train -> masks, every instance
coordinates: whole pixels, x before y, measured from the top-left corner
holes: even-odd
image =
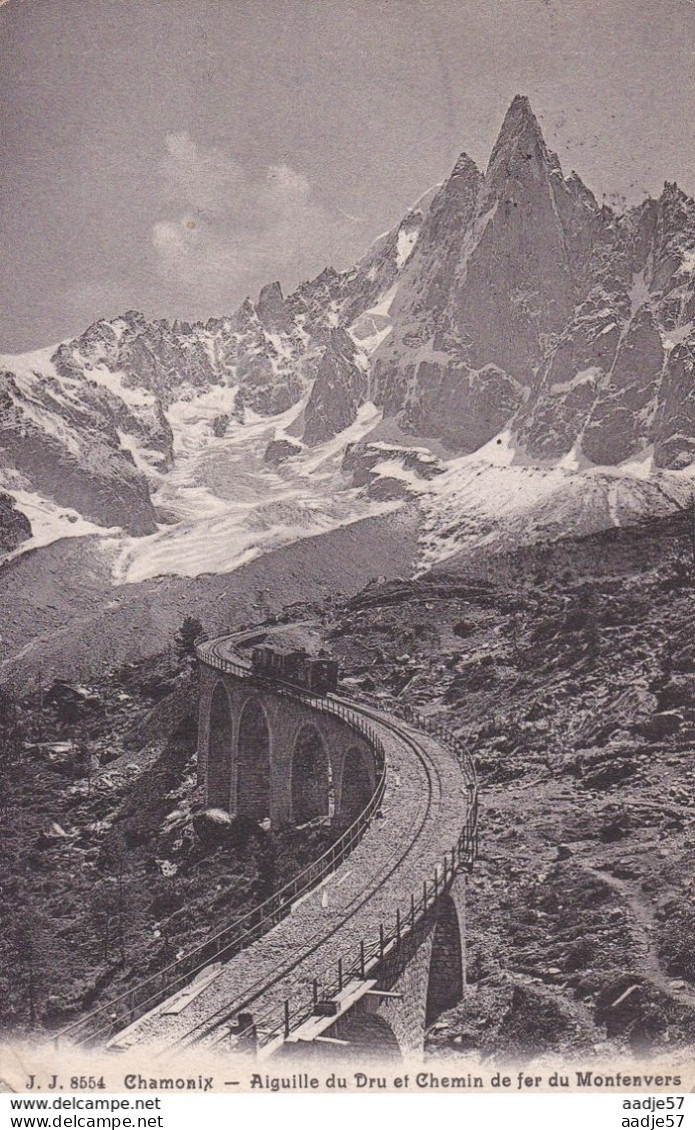
[[[267,645],[259,645],[252,648],[251,661],[252,670],[260,676],[287,682],[320,695],[324,695],[337,689],[339,674],[339,666],[336,661],[326,658],[309,656],[305,651],[284,649]]]

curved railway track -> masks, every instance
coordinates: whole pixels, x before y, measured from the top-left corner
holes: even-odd
[[[318,984],[326,997],[341,990],[346,980],[364,978],[419,922],[461,868],[470,869],[475,854],[477,805],[474,769],[461,744],[437,726],[430,734],[425,719],[402,721],[371,707],[336,695],[318,696],[292,685],[259,678],[234,649],[257,634],[249,631],[199,643],[198,654],[202,663],[240,678],[250,678],[269,693],[292,696],[317,712],[334,714],[369,739],[377,755],[377,787],[368,806],[338,842],[341,851],[321,857],[274,897],[258,927],[254,911],[197,948],[201,957],[189,964],[165,993],[156,975],[140,983],[136,1019],[114,1037],[113,1017],[107,1022],[107,1005],[96,1010],[90,1031],[84,1017],[64,1033],[82,1031],[91,1042],[108,1039],[108,1046],[123,1049],[154,1044],[167,1050],[223,1044],[237,1015],[250,1011],[262,1045],[281,1041],[313,1014]],[[191,982],[216,960],[210,979],[201,987]],[[329,884],[332,904],[329,911],[326,892]]]
[[[185,1048],[207,1041],[221,1027],[228,1024],[239,1012],[247,1011],[265,994],[303,964],[340,932],[368,901],[372,896],[375,885],[381,886],[387,881],[415,849],[421,832],[441,798],[441,776],[436,765],[410,736],[406,736],[402,729],[380,717],[377,712],[350,703],[350,708],[377,723],[398,736],[401,741],[405,741],[421,763],[427,783],[424,810],[419,816],[416,827],[411,826],[402,829],[403,848],[392,851],[375,876],[370,876],[369,888],[356,894],[344,910],[340,919],[330,930],[319,931],[310,938],[307,945],[281,968],[270,981],[261,977],[251,986],[247,986],[243,993],[197,1024],[174,1044],[173,1048]],[[254,1015],[256,1026],[267,1029],[275,1014],[281,1019],[277,1005]],[[323,969],[316,979],[322,983],[332,975],[332,970]],[[221,1038],[226,1038],[226,1030]]]

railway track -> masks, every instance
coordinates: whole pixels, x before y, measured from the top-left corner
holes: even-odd
[[[329,930],[319,931],[312,936],[302,950],[280,968],[270,981],[261,977],[251,986],[245,987],[244,992],[198,1023],[174,1044],[174,1048],[187,1048],[196,1044],[221,1042],[228,1034],[226,1028],[219,1041],[214,1039],[215,1033],[229,1024],[233,1017],[252,1008],[260,1000],[277,986],[281,992],[280,1000],[253,1016],[257,1027],[274,1035],[284,1023],[283,1001],[287,999],[282,989],[282,982],[295,971],[304,966],[339,934],[373,896],[375,886],[384,885],[417,847],[419,835],[440,806],[442,787],[441,776],[436,764],[423,751],[415,740],[404,732],[403,728],[385,720],[375,711],[350,703],[350,708],[396,735],[407,744],[422,765],[426,784],[424,809],[417,818],[417,826],[402,828],[403,847],[392,852],[382,865],[376,876],[370,876],[369,888],[358,893],[343,910],[340,920]],[[334,971],[331,967],[320,966],[318,973],[312,965],[309,978],[323,984],[330,980]],[[312,1014],[313,1002],[309,993],[302,1013],[307,1016]]]
[[[436,738],[373,707],[335,695],[319,696],[292,685],[261,679],[235,650],[258,633],[245,632],[199,644],[200,661],[240,678],[251,678],[260,689],[298,699],[314,710],[334,714],[368,738],[381,758],[381,771],[372,800],[340,842],[342,854],[313,864],[292,881],[288,895],[271,896],[278,904],[257,927],[253,911],[246,917],[251,925],[247,933],[236,924],[226,928],[199,947],[200,958],[178,973],[168,994],[155,974],[142,983],[135,1018],[114,1036],[114,1016],[108,1016],[108,1005],[97,1010],[90,1028],[88,1016],[70,1027],[87,1033],[90,1043],[108,1040],[108,1046],[120,1049],[156,1045],[164,1051],[223,1044],[237,1015],[251,1012],[261,1045],[282,1040],[313,1014],[318,985],[325,996],[340,990],[346,978],[365,977],[418,922],[461,867],[470,868],[475,851],[475,781],[471,764],[458,748],[445,750],[440,727]],[[190,982],[211,966],[215,958],[223,963],[200,988]],[[186,1002],[172,1006],[184,994]]]

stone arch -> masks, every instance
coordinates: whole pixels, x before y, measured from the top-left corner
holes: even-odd
[[[305,723],[300,728],[293,745],[290,774],[292,822],[299,826],[317,818],[332,815],[333,804],[332,773],[330,762],[323,738],[317,727],[310,723]]]
[[[258,820],[270,818],[271,802],[271,766],[270,729],[265,711],[257,698],[246,700],[240,714],[237,753],[236,813]]]
[[[354,822],[370,801],[375,786],[372,759],[367,751],[354,746],[348,748],[344,757],[340,801],[340,821],[347,827]]]
[[[462,939],[458,914],[455,902],[449,894],[443,894],[438,901],[436,922],[434,930],[428,980],[425,1016],[426,1029],[445,1011],[453,1007],[460,1002],[463,996],[463,978]]]
[[[219,679],[214,687],[210,702],[209,713],[209,731],[207,757],[207,805],[230,812],[231,806],[232,764],[233,752],[233,725],[229,697],[223,682]]]

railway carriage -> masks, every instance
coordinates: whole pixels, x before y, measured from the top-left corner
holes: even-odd
[[[253,647],[251,661],[254,672],[264,677],[291,683],[318,694],[326,694],[337,689],[339,670],[338,663],[332,659],[311,657],[304,651],[283,649],[266,645]]]

